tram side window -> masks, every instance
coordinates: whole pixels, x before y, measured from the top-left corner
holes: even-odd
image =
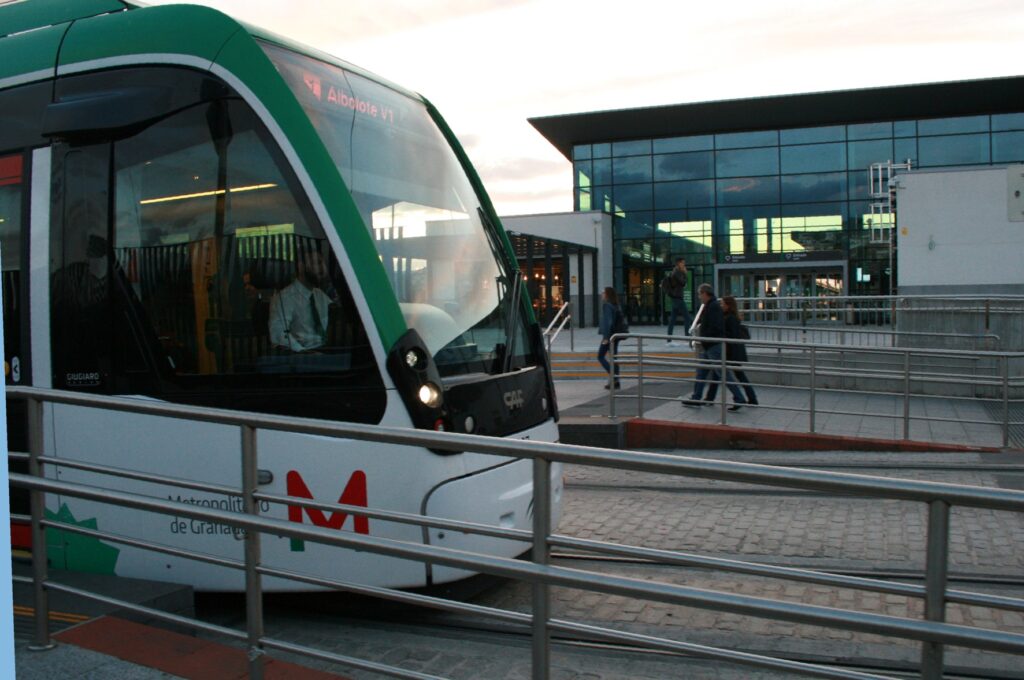
[[[253,113],[238,100],[220,100],[183,111],[115,145],[115,217],[114,246],[118,275],[137,309],[135,314],[152,330],[150,341],[165,370],[176,376],[314,374],[334,374],[370,367],[374,359],[350,294],[323,231]]]
[[[6,384],[18,384],[21,380],[21,329],[22,304],[21,291],[22,282],[21,269],[23,185],[23,155],[0,156],[0,259],[2,263],[2,293],[4,336],[4,355]]]

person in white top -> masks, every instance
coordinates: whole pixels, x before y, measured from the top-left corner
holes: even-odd
[[[322,257],[317,251],[308,251],[297,255],[297,276],[293,282],[275,294],[271,300],[269,312],[269,333],[271,342],[274,346],[296,352],[315,350],[324,346],[327,341],[329,307],[332,301],[321,287],[327,283],[326,267]]]

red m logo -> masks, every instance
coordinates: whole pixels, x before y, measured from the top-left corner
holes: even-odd
[[[341,530],[349,514],[339,510],[330,513],[329,517],[321,510],[313,508],[304,508],[300,506],[288,506],[288,519],[293,522],[302,524],[304,510],[310,522],[317,526]],[[364,472],[357,470],[352,474],[338,500],[338,504],[367,507],[367,491],[366,476]],[[293,470],[286,475],[287,494],[293,497],[314,500],[313,496],[299,473]],[[356,533],[369,534],[369,523],[367,517],[353,515],[353,526]],[[291,551],[304,551],[304,541],[292,539]]]

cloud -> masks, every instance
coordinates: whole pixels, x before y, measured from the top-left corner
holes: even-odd
[[[476,164],[482,176],[489,182],[500,182],[534,180],[541,177],[557,176],[571,178],[569,165],[566,161],[562,162],[523,156],[525,157],[505,158],[495,161]]]

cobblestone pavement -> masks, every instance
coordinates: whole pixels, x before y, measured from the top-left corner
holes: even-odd
[[[920,504],[787,492],[772,494],[753,486],[570,466],[567,470],[564,513],[559,532],[570,536],[755,561],[843,571],[922,572],[925,547],[925,513]],[[879,635],[784,622],[556,587],[552,591],[552,617],[699,644],[825,663],[848,664],[872,672],[914,668],[920,659],[920,643],[887,639]],[[530,639],[525,634],[494,636],[477,629],[483,622],[460,615],[438,614],[423,621],[358,624],[327,614],[311,615],[277,610],[269,617],[268,634],[359,657],[453,678],[530,678]],[[921,618],[924,610],[920,599],[705,570],[555,557],[555,564],[710,590],[886,615]],[[581,647],[557,642],[552,646],[553,678],[607,680],[622,678],[773,678],[790,676],[705,660],[636,653],[604,647]],[[1019,581],[1024,571],[1024,516],[956,508],[951,515],[950,570],[953,576],[999,577]],[[981,454],[901,454],[901,460],[922,467],[945,465],[947,469],[861,470],[882,475],[993,486],[1020,485],[1020,474],[955,469],[955,465],[977,465],[995,461],[1015,462],[1016,457],[988,458]],[[705,456],[780,463],[891,464],[891,454],[755,453],[701,452]],[[983,677],[1020,678],[1020,657],[946,648],[947,669],[972,669]],[[1024,634],[1024,616],[1016,612],[950,604],[948,622]],[[472,603],[526,613],[531,610],[531,586],[504,581],[471,599]],[[951,587],[1021,597],[1024,586],[954,582]],[[357,679],[381,677],[368,673],[352,672]]]

